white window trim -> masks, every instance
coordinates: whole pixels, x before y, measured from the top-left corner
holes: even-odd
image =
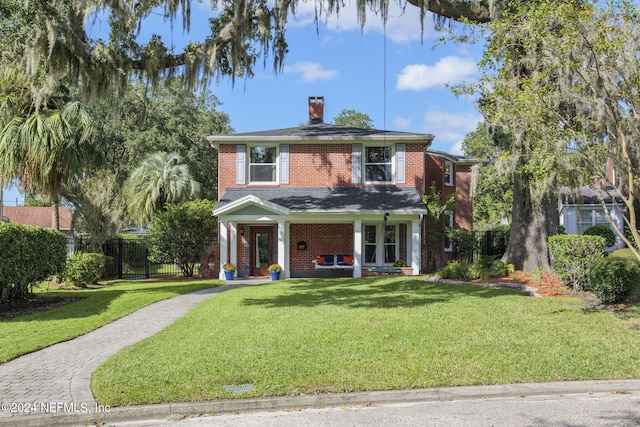
[[[450,210],[447,210],[442,213],[449,218],[449,223],[444,225],[453,228],[454,224],[454,212]],[[445,241],[444,250],[446,252],[453,252],[453,240],[445,237]]]
[[[266,186],[279,184],[280,176],[280,150],[278,144],[250,144],[252,145],[247,145],[246,162],[245,166],[246,170],[247,181],[249,185],[256,186],[264,185]],[[270,147],[276,149],[275,160],[275,181],[252,181],[251,172],[251,149],[258,147]]]
[[[606,217],[606,213],[604,208],[600,206],[596,207],[595,206],[586,208],[584,207],[580,208],[577,213],[577,232],[581,234],[585,231],[581,228],[588,223],[582,221],[582,212],[590,211],[590,222],[588,226],[584,227],[585,229],[590,227],[594,225],[605,225],[613,230],[612,226]],[[601,222],[596,221],[596,216],[598,212],[603,214],[605,216],[605,220]]]
[[[383,231],[384,225],[380,223],[362,223],[363,236],[362,243],[363,265],[366,266],[390,266],[395,263],[384,263],[385,252],[384,229]],[[376,256],[374,262],[369,262],[366,258],[366,246],[371,245],[366,243],[366,227],[373,226],[376,228],[376,244],[375,242]],[[392,223],[388,223],[387,226],[394,226],[395,230],[395,259],[399,260],[400,243],[399,234],[400,224]]]
[[[393,144],[377,144],[367,144],[363,145],[362,149],[361,162],[361,170],[362,182],[369,185],[376,184],[384,185],[385,184],[394,184],[396,177],[396,151]],[[391,181],[370,181],[366,180],[367,175],[366,172],[367,159],[366,158],[367,149],[372,147],[386,147],[390,149],[390,158],[389,163],[391,167]]]
[[[447,186],[453,186],[454,184],[454,162],[445,159],[443,172],[444,184]],[[446,177],[446,173],[447,165],[450,165],[449,170],[450,170],[449,174],[449,178],[447,181]]]

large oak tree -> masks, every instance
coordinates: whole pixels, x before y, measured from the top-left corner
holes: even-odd
[[[210,21],[210,34],[204,39],[187,44],[182,51],[176,52],[168,48],[160,36],[154,36],[145,44],[135,39],[141,23],[152,11],[163,10],[166,19],[172,23],[180,22],[188,31],[191,11],[191,0],[109,1],[105,0],[76,1],[72,0],[8,0],[0,9],[4,18],[0,24],[0,39],[3,47],[0,59],[1,66],[18,67],[34,78],[34,96],[47,98],[61,81],[70,78],[82,88],[83,95],[92,96],[125,89],[131,76],[138,76],[155,85],[163,75],[180,74],[185,85],[204,84],[218,76],[250,77],[258,60],[271,60],[276,71],[281,69],[287,50],[285,31],[288,17],[295,12],[298,0],[223,0],[217,3],[217,14]],[[540,205],[541,199],[535,200],[527,181],[518,181],[514,189],[513,231],[511,247],[525,249],[511,253],[508,260],[520,268],[530,269],[541,265],[546,267],[546,234],[554,230],[545,223],[553,207],[551,193],[544,198],[547,202],[542,210],[531,208]],[[401,5],[415,7],[417,19],[423,20],[431,11],[439,21],[453,20],[471,23],[487,23],[500,17],[502,6],[511,2],[496,0],[400,0]],[[110,32],[108,40],[93,40],[87,32],[87,25],[97,16],[108,17]],[[377,0],[358,0],[358,14],[363,25],[369,10],[376,10],[385,20],[389,2]],[[317,1],[316,13],[318,18],[339,11],[343,3],[339,0]],[[46,79],[37,78],[46,74]]]
[[[47,97],[56,89],[59,81],[70,77],[83,88],[84,94],[93,95],[126,88],[131,76],[141,76],[155,84],[162,75],[179,73],[187,84],[205,83],[215,77],[229,76],[233,79],[239,76],[251,76],[258,59],[265,61],[270,57],[275,69],[281,70],[287,50],[285,33],[287,20],[295,11],[298,0],[223,0],[217,3],[215,18],[210,19],[210,33],[205,39],[190,42],[179,53],[168,47],[159,35],[155,35],[145,44],[135,38],[143,21],[151,14],[161,10],[171,25],[179,23],[189,32],[192,0],[117,0],[6,0],[0,7],[0,42],[3,48],[0,52],[0,62],[3,66],[21,68],[38,82],[33,88],[38,96]],[[407,3],[403,0],[398,1],[404,5],[409,4],[417,8],[421,20],[429,11],[444,19],[467,20],[475,22],[487,22],[496,15],[500,2],[496,0],[411,0]],[[366,21],[367,10],[382,10],[381,16],[385,17],[389,2],[378,0],[358,0],[358,11],[362,24]],[[91,38],[87,28],[96,19],[107,19],[110,30],[108,40]],[[342,0],[317,1],[316,11],[318,18],[333,13],[339,13]],[[35,79],[45,74],[47,79]]]

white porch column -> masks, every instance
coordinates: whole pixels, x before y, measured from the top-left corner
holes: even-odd
[[[290,261],[291,263],[290,252],[290,228],[291,224],[287,221],[285,224],[285,246],[286,250],[285,255],[285,263],[283,266],[284,272],[285,270],[284,277],[287,278],[291,277]]]
[[[410,264],[413,269],[413,275],[417,275],[420,274],[421,255],[421,238],[420,234],[421,228],[421,220],[411,220],[411,237],[410,241],[411,253],[411,262]]]
[[[289,267],[286,262],[286,229],[284,220],[278,220],[278,228],[277,232],[278,238],[278,256],[277,263],[283,268],[283,272],[281,273],[285,278],[289,276]]]
[[[353,267],[353,277],[358,278],[362,277],[362,268],[361,270],[362,262],[362,220],[354,220],[354,230]]]
[[[234,222],[229,222],[230,230],[229,249],[230,255],[229,262],[237,265],[237,238],[238,234],[237,229],[237,224]]]
[[[220,220],[219,225],[219,234],[218,234],[220,254],[219,276],[219,279],[225,280],[225,275],[222,266],[227,263],[227,253],[228,249],[227,234],[227,221]]]

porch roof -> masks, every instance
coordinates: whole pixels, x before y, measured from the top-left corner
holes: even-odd
[[[258,199],[284,208],[290,213],[361,213],[390,212],[412,214],[427,214],[426,209],[416,188],[412,187],[359,187],[356,188],[228,188],[214,209],[214,214],[218,215],[230,213],[244,203],[238,203],[242,200]]]

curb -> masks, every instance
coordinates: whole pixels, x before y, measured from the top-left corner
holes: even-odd
[[[550,396],[560,397],[569,395],[607,393],[625,394],[640,393],[640,380],[626,380],[569,381],[546,383],[532,383],[501,385],[449,387],[392,391],[381,391],[258,398],[246,399],[233,399],[188,403],[176,403],[110,408],[104,408],[100,411],[89,413],[73,413],[38,415],[18,415],[0,419],[0,426],[14,426],[18,424],[27,427],[88,425],[130,421],[153,420],[161,420],[192,415],[301,409],[347,406],[377,405],[421,402],[499,399]]]

